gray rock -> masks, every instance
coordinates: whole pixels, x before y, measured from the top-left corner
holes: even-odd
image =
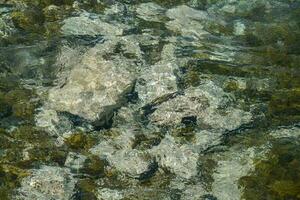
[[[175,93],[177,90],[176,75],[175,77],[174,71],[178,68],[175,64],[169,63],[158,63],[155,65],[151,66],[147,69],[142,72],[137,82],[136,89],[138,93],[140,99],[143,103],[144,104],[148,104],[152,102],[158,98]]]
[[[136,10],[138,17],[146,21],[150,21],[159,22],[164,18],[164,15],[165,9],[158,5],[154,3],[150,2],[148,3],[143,3],[138,6]]]
[[[97,199],[100,200],[109,200],[107,199],[114,200],[120,200],[124,198],[124,195],[122,191],[110,189],[108,188],[102,188],[97,191]]]
[[[170,21],[166,24],[167,28],[177,33],[181,33],[182,35],[189,36],[193,36],[199,38],[204,37],[202,36],[207,34],[209,33],[204,30],[204,23],[201,23],[201,21],[205,21],[210,20],[208,16],[207,12],[194,9],[184,5],[171,9],[166,12],[166,16],[172,20]]]
[[[107,23],[103,21],[97,16],[91,15],[87,13],[82,13],[80,16],[67,18],[63,21],[64,25],[62,26],[61,30],[64,35],[89,35],[93,36],[98,35],[104,35],[111,36],[122,35],[123,31],[123,28],[119,25],[113,25],[109,23]]]
[[[9,15],[5,14],[2,14],[0,9],[0,39],[5,38],[11,35],[16,32],[14,25]]]
[[[60,111],[65,111],[93,122],[97,121],[99,125],[104,123],[110,118],[114,111],[126,102],[126,94],[132,90],[135,80],[134,70],[136,66],[133,61],[122,58],[117,56],[110,60],[105,60],[105,54],[111,52],[118,40],[113,40],[103,44],[99,44],[87,51],[82,57],[81,61],[71,68],[71,70],[65,73],[58,79],[63,80],[58,87],[52,88],[49,90],[48,103],[53,110]]]
[[[208,81],[196,88],[189,88],[185,91],[185,95],[179,95],[175,98],[169,100],[157,106],[155,112],[150,115],[149,118],[152,123],[161,126],[175,127],[180,125],[183,119],[187,117],[193,117],[197,119],[198,125],[219,131],[232,130],[236,129],[242,125],[251,122],[252,115],[248,112],[246,112],[240,109],[230,106],[233,101],[233,97],[226,93],[219,87],[215,85],[212,81]]]
[[[19,200],[32,200],[49,199],[66,200],[70,199],[73,193],[73,190],[75,186],[75,180],[71,174],[69,169],[49,166],[43,166],[39,169],[35,169],[31,170],[31,175],[23,179],[21,183],[21,187],[17,189],[17,194],[15,198]]]
[[[78,171],[84,167],[84,164],[87,159],[87,156],[72,152],[70,152],[67,157],[65,162],[65,166],[71,169],[71,170]]]
[[[151,162],[150,157],[147,152],[143,152],[138,150],[132,149],[132,146],[134,142],[134,133],[128,129],[118,133],[121,135],[104,140],[90,150],[91,153],[100,157],[107,160],[110,166],[115,168],[118,171],[127,175],[131,177],[138,178],[138,176],[147,170],[150,163]],[[113,131],[117,131],[117,129]]]
[[[213,176],[214,181],[212,184],[212,193],[217,199],[228,200],[240,200],[242,197],[242,190],[239,186],[238,182],[241,177],[245,176],[254,169],[254,163],[257,158],[265,155],[267,149],[264,147],[259,148],[255,147],[252,147],[244,149],[239,149],[236,147],[232,147],[229,151],[215,157],[215,159],[217,162],[217,166],[212,176]]]
[[[172,172],[173,173],[182,178],[188,179],[192,177],[197,175],[197,168],[198,154],[192,151],[191,149],[184,145],[180,145],[176,144],[174,139],[170,136],[166,136],[161,142],[159,145],[151,149],[150,152],[152,155],[156,157],[157,162],[158,162],[160,167],[165,168]]]

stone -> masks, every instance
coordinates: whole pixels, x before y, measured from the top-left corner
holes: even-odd
[[[88,35],[92,36],[101,35],[111,36],[122,35],[123,31],[122,27],[117,26],[119,25],[114,25],[110,23],[107,23],[103,21],[97,16],[91,15],[87,13],[83,13],[79,16],[73,17],[68,18],[63,21],[64,25],[61,28],[62,33],[65,35]]]
[[[151,163],[151,160],[149,156],[146,152],[143,152],[135,149],[131,150],[125,150],[127,149],[123,150],[117,151],[112,155],[106,158],[112,167],[113,166],[117,171],[127,175],[130,177],[138,179],[143,173],[147,172],[149,167]]]
[[[197,175],[197,168],[198,154],[193,152],[192,150],[183,145],[180,145],[176,144],[174,139],[170,136],[166,136],[161,142],[158,146],[153,147],[149,152],[154,156],[155,156],[156,160],[161,168],[165,168],[171,172],[182,178],[186,179],[190,179],[192,177]]]
[[[0,15],[1,16],[0,21],[0,37],[2,38],[6,38],[10,36],[14,33],[16,32],[14,25],[11,19],[8,15]]]
[[[211,81],[208,81],[202,84],[198,87],[191,87],[186,90],[184,95],[179,95],[174,98],[162,103],[162,104],[156,106],[155,112],[150,115],[149,118],[152,123],[159,126],[177,127],[181,125],[183,121],[182,120],[187,117],[192,117],[196,118],[196,123],[204,128],[207,127],[211,129],[222,131],[238,129],[241,125],[246,124],[251,122],[252,118],[251,114],[240,109],[229,106],[233,102],[234,98],[217,86]]]
[[[148,104],[154,101],[158,98],[175,93],[178,89],[177,90],[176,75],[175,77],[174,71],[178,68],[175,64],[169,63],[158,63],[155,65],[151,66],[147,69],[142,72],[137,82],[135,89],[138,93],[139,98],[143,103],[144,104]]]
[[[299,138],[300,134],[300,128],[298,127],[293,127],[291,128],[280,128],[277,130],[271,131],[270,134],[272,137],[279,139],[282,138]]]
[[[85,161],[87,160],[87,156],[79,154],[73,152],[69,152],[68,156],[67,157],[65,162],[65,166],[76,172],[80,172],[78,171],[84,167],[84,165]]]
[[[212,193],[217,199],[228,200],[240,200],[242,196],[242,191],[238,184],[240,178],[247,175],[250,171],[254,169],[254,159],[264,155],[266,152],[264,147],[260,148],[256,147],[249,147],[251,148],[241,149],[233,148],[223,154],[216,157],[217,162],[217,166],[213,175],[214,182],[212,184]]]
[[[190,36],[194,37],[201,38],[205,35],[209,33],[208,32],[204,30],[204,23],[200,22],[203,21],[209,20],[209,16],[208,16],[207,12],[194,9],[184,5],[169,9],[166,13],[166,16],[172,20],[167,23],[166,24],[167,28],[177,33],[180,33],[185,36]]]
[[[104,44],[99,44],[87,51],[82,57],[81,61],[74,66],[71,70],[64,74],[60,79],[65,81],[62,85],[50,89],[48,93],[48,103],[52,109],[61,112],[67,112],[93,122],[100,126],[108,121],[115,110],[127,102],[126,95],[132,91],[135,80],[134,72],[129,71],[134,69],[135,65],[134,63],[125,59],[118,58],[111,60],[107,60],[103,57],[107,48],[112,48],[115,43],[108,42]]]
[[[17,189],[17,194],[15,199],[26,200],[52,199],[56,199],[65,200],[70,199],[73,193],[73,189],[75,188],[75,180],[70,172],[70,170],[66,168],[55,167],[49,166],[43,166],[39,169],[35,169],[31,170],[31,175],[23,179],[21,183],[21,187]]]
[[[134,141],[134,136],[133,132],[127,129],[122,132],[116,137],[104,140],[97,145],[90,149],[90,152],[94,155],[98,156],[103,159],[106,159],[111,167],[113,167],[118,171],[127,175],[134,178],[138,178],[140,174],[148,170],[151,161],[150,157],[147,152],[143,152],[132,148]]]
[[[150,21],[159,22],[164,18],[164,15],[165,9],[158,5],[154,3],[150,2],[148,3],[143,3],[138,6],[136,10],[138,17],[146,21]]]
[[[98,194],[97,197],[98,200],[108,200],[106,199],[115,200],[119,200],[123,199],[123,195],[124,196],[121,191],[117,190],[115,190],[107,188],[102,188],[98,190],[97,193]]]

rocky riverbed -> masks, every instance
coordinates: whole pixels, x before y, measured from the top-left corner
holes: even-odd
[[[83,200],[87,199],[104,200],[238,200],[242,199],[291,200],[300,199],[300,29],[300,1],[296,0],[143,0],[60,0],[0,0],[0,199],[39,200]]]

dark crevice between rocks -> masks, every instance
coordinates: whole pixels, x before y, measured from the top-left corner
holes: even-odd
[[[201,196],[201,200],[218,200],[216,197],[210,194],[206,194],[206,195]]]
[[[135,149],[143,150],[150,149],[155,146],[158,146],[163,138],[164,136],[160,133],[154,133],[150,135],[141,134],[137,134],[135,137],[135,139],[132,145],[132,148]]]
[[[81,45],[89,47],[93,47],[97,44],[101,43],[101,44],[105,42],[103,35],[92,35],[94,36],[88,35],[73,35],[69,36],[64,36],[60,38],[64,40],[72,47],[78,47],[76,46]]]
[[[177,92],[174,93],[165,95],[154,100],[154,101],[149,104],[148,104],[141,108],[141,110],[144,116],[146,117],[151,114],[156,110],[156,106],[157,106],[165,102],[174,98],[178,95],[180,94]]]
[[[142,183],[147,181],[152,177],[153,177],[158,170],[159,168],[158,163],[156,161],[152,161],[149,165],[147,170],[139,175],[139,177],[135,178],[138,180],[142,182]]]

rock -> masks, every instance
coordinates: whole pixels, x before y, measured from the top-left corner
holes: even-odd
[[[169,63],[158,63],[155,65],[151,66],[147,69],[142,72],[137,82],[136,89],[135,89],[138,93],[139,98],[143,103],[144,105],[152,102],[158,98],[173,94],[173,93],[177,92],[177,88],[176,77],[174,73],[174,71],[178,68],[175,64]]]
[[[170,136],[166,136],[161,142],[158,146],[153,147],[149,152],[154,156],[156,157],[156,160],[161,168],[165,168],[171,172],[182,178],[188,179],[192,177],[197,175],[197,168],[198,154],[193,152],[193,151],[185,146],[181,146],[175,143],[174,139]]]
[[[182,5],[169,10],[166,12],[166,16],[171,19],[173,20],[171,21],[170,21],[166,24],[167,28],[177,33],[180,33],[185,36],[193,36],[199,38],[204,37],[202,36],[207,34],[209,33],[204,30],[204,23],[200,22],[203,21],[210,20],[208,15],[207,12],[194,9],[184,5]]]
[[[14,33],[16,32],[14,25],[11,18],[8,15],[4,14],[3,16],[0,12],[0,35],[1,39],[4,38],[6,38],[10,36]]]
[[[73,17],[68,18],[63,21],[64,25],[62,26],[61,30],[64,35],[92,35],[90,36],[102,35],[111,36],[122,35],[123,31],[122,27],[108,23],[107,23],[103,21],[97,16],[92,15],[85,13],[84,13],[79,16]]]
[[[115,110],[123,105],[127,100],[125,95],[131,92],[135,81],[135,77],[133,71],[136,65],[131,61],[117,57],[112,60],[106,60],[105,58],[106,49],[113,48],[115,43],[106,42],[108,43],[98,45],[88,50],[83,56],[80,63],[76,64],[70,71],[65,74],[59,79],[66,81],[61,86],[49,89],[48,102],[53,110],[63,112],[67,112],[93,122],[100,126],[106,123],[110,118]]]
[[[156,108],[155,112],[150,115],[149,118],[152,123],[159,126],[164,126],[173,127],[180,126],[184,119],[189,117],[195,118],[197,124],[204,128],[208,126],[209,129],[219,130],[221,131],[238,129],[241,125],[246,124],[251,122],[251,114],[240,109],[229,106],[233,101],[233,97],[226,93],[219,87],[215,85],[212,81],[207,81],[209,82],[204,83],[198,87],[191,87],[186,90],[184,95],[180,95],[161,104],[155,107]]]
[[[230,151],[226,152],[221,156],[217,156],[216,159],[218,165],[214,171],[213,176],[214,181],[212,184],[212,193],[217,199],[228,200],[240,200],[242,196],[242,192],[238,182],[240,178],[248,174],[252,170],[254,169],[254,159],[264,155],[267,152],[262,148],[251,147],[246,149],[242,149],[232,148]]]
[[[135,134],[134,134],[133,130],[127,129],[121,132],[120,131],[119,129],[115,129],[113,128],[109,130],[110,137],[108,138],[103,139],[100,143],[93,147],[89,150],[92,154],[99,156],[104,159],[106,159],[119,150],[130,149],[134,143]]]
[[[107,158],[107,159],[112,167],[113,166],[116,170],[129,176],[138,179],[143,173],[147,172],[151,162],[149,155],[148,156],[146,152],[139,151],[134,149],[132,150],[123,150],[117,151],[113,154],[108,157]]]
[[[150,157],[147,152],[143,152],[132,148],[134,141],[134,136],[133,132],[126,130],[116,137],[105,140],[101,142],[97,145],[90,149],[90,152],[94,155],[98,156],[103,159],[107,160],[110,166],[114,167],[118,171],[124,173],[129,176],[134,178],[138,178],[142,173],[147,171],[151,161]]]
[[[270,134],[272,137],[279,139],[282,138],[298,138],[300,135],[300,128],[298,127],[293,127],[291,128],[281,128],[277,130],[271,131]]]
[[[87,160],[87,156],[79,154],[72,152],[70,152],[67,157],[65,162],[65,166],[76,172],[80,172],[78,171],[84,167],[84,165],[85,161]]]
[[[64,11],[61,7],[54,5],[50,5],[46,7],[43,10],[44,15],[46,20],[49,22],[51,22],[63,19],[64,15]]]
[[[117,190],[115,190],[107,188],[101,188],[103,189],[99,189],[97,193],[98,193],[97,198],[99,200],[109,200],[107,199],[114,200],[119,200],[123,199],[123,195],[121,191]]]
[[[195,133],[193,145],[194,149],[198,151],[198,152],[202,152],[206,150],[211,147],[219,145],[222,141],[221,138],[222,140],[223,133],[218,131],[212,132],[205,130],[201,130],[203,131],[198,131]]]
[[[136,10],[138,17],[146,21],[151,21],[158,22],[162,21],[162,20],[164,16],[163,16],[165,9],[158,5],[154,3],[150,2],[148,3],[143,3],[138,6]]]
[[[35,169],[31,170],[31,176],[24,178],[21,183],[21,187],[17,189],[17,194],[15,198],[18,199],[26,200],[53,199],[66,200],[70,199],[73,193],[73,190],[75,186],[75,180],[71,174],[69,169],[49,166],[43,166],[39,169]]]

